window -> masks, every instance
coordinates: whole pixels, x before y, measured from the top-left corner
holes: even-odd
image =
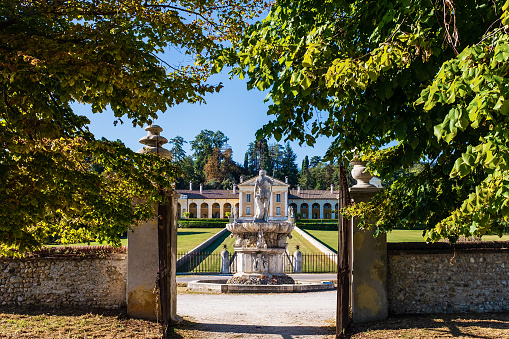
[[[277,194],[276,197],[276,202],[281,202],[281,194]]]
[[[276,215],[281,215],[281,207],[277,207],[276,210]]]
[[[251,208],[252,207],[248,206],[246,208],[246,215],[251,215]]]
[[[251,194],[247,194],[246,196],[246,200],[247,202],[251,202]]]

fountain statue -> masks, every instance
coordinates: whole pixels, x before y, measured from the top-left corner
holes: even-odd
[[[269,214],[272,195],[273,180],[267,177],[264,170],[260,170],[259,175],[254,182],[254,216],[253,220],[245,219],[239,219],[237,210],[233,211],[233,220],[225,227],[237,238],[233,247],[237,254],[237,272],[226,284],[254,284],[258,285],[273,284],[294,284],[293,279],[284,273],[284,257],[286,253],[287,245],[286,241],[294,228],[293,217],[293,211],[288,214],[288,220],[272,220]]]

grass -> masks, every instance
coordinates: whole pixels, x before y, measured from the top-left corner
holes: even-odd
[[[0,338],[30,338],[36,339],[59,338],[103,338],[107,339],[120,338],[160,338],[161,328],[157,323],[144,320],[132,319],[128,319],[118,311],[106,311],[106,314],[94,314],[83,311],[77,311],[72,309],[64,310],[21,310],[16,309],[15,311],[4,310],[0,311]]]
[[[93,338],[116,339],[139,338],[150,339],[161,338],[161,326],[155,322],[137,319],[130,319],[123,313],[119,311],[105,311],[92,313],[73,309],[50,310],[44,309],[1,309],[0,314],[0,338],[10,339],[19,338],[44,339],[53,338],[65,339],[78,338]],[[509,338],[509,313],[486,313],[484,314],[455,314],[400,316],[392,316],[382,321],[357,324],[352,324],[344,337],[352,339],[359,339],[442,338]],[[200,329],[199,324],[185,320],[172,328],[171,338],[208,338],[210,334]],[[244,331],[238,334],[239,338],[247,333],[248,325],[240,325],[239,330]],[[181,287],[179,294],[186,293]]]
[[[292,253],[296,251],[297,244],[300,248],[300,251],[304,254],[320,254],[321,252],[315,247],[295,231],[293,231],[291,235],[292,235],[292,239],[287,238],[288,248],[289,252]],[[220,253],[223,249],[223,245],[226,244],[227,246],[227,250],[232,253],[235,241],[235,237],[230,237],[231,232],[227,232],[227,234],[221,237],[215,241],[204,250],[204,252],[215,253]]]
[[[183,272],[191,271],[192,272],[215,271],[220,272],[220,253],[224,249],[222,245],[226,245],[231,257],[233,253],[233,246],[235,242],[235,237],[230,237],[231,232],[225,232],[227,233],[217,239],[202,251],[205,253],[211,253],[211,255],[197,255],[192,257],[188,265],[179,269]],[[298,245],[303,254],[321,254],[320,251],[295,231],[292,234],[292,239],[287,239],[288,245],[288,250],[292,256],[295,251]],[[319,257],[311,258],[303,263],[303,269],[313,266],[314,267],[325,267],[334,266],[329,263],[330,259]],[[178,254],[181,255],[185,253],[179,249]],[[189,241],[192,241],[193,237],[189,237]],[[323,261],[327,261],[327,263],[322,263]]]
[[[187,252],[194,248],[220,231],[221,231],[221,228],[178,228],[177,247],[177,252]],[[95,246],[108,245],[104,243],[94,242],[89,243],[62,244],[54,245],[46,245],[47,247],[64,246]],[[126,237],[121,239],[122,246],[127,246],[128,242]]]
[[[180,253],[189,251],[208,239],[222,230],[221,228],[178,228],[177,247],[177,252]]]
[[[334,230],[335,231],[327,230],[303,230],[321,242],[327,247],[337,253],[338,247],[338,231]]]
[[[393,230],[387,234],[387,242],[424,242],[422,235],[422,230]],[[304,230],[308,233],[314,237],[328,247],[333,250],[337,252],[338,246],[338,231],[316,230]],[[495,235],[487,235],[482,237],[482,241],[505,241],[509,240],[509,235],[505,235],[501,238]]]
[[[485,313],[483,314],[442,314],[410,316],[393,316],[383,321],[360,324],[353,324],[347,332],[346,338],[355,339],[373,339],[384,338],[389,339],[412,338],[490,338],[509,338],[509,313]]]

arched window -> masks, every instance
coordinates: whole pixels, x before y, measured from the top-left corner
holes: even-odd
[[[197,214],[197,204],[195,203],[191,203],[189,206],[190,217],[192,218],[196,218],[198,217]]]
[[[301,203],[301,214],[303,219],[305,219],[309,218],[309,207],[307,203],[303,203],[302,205]]]
[[[312,219],[320,219],[320,205],[318,203],[314,203],[313,205],[312,203]]]
[[[199,217],[204,218],[208,218],[208,204],[206,203],[202,203],[201,206],[201,210],[200,212],[201,216]]]
[[[212,206],[212,217],[215,218],[220,218],[220,207],[219,203],[213,203]]]
[[[329,203],[325,203],[323,207],[323,213],[324,219],[331,219],[332,217],[332,213],[331,204]]]
[[[229,203],[225,203],[223,206],[223,214],[224,212],[223,218],[227,218],[226,216],[226,212],[231,212],[231,204]]]

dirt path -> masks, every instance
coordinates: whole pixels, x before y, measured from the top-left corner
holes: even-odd
[[[336,291],[321,292],[276,294],[182,294],[178,296],[178,314],[195,324],[196,331],[194,335],[198,338],[249,338],[290,339],[333,338],[336,306]]]

